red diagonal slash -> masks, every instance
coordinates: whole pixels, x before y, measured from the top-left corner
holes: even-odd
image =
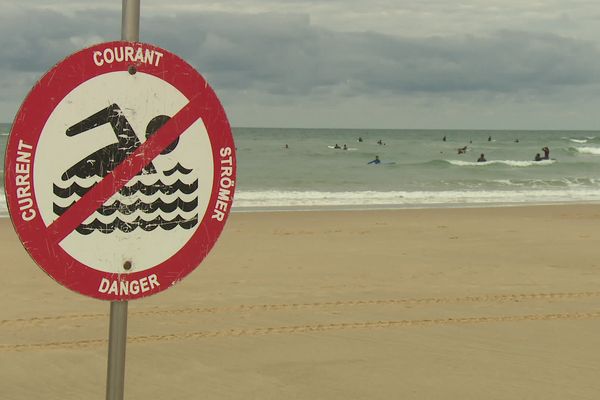
[[[179,111],[153,135],[142,144],[110,173],[94,186],[81,198],[57,219],[50,224],[47,229],[48,240],[52,243],[59,243],[72,232],[86,219],[91,215],[106,201],[130,181],[133,177],[156,157],[194,123],[200,118],[200,110],[201,96],[197,95]]]

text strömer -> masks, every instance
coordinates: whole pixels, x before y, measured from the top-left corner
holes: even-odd
[[[235,184],[233,177],[233,164],[232,149],[229,147],[220,148],[219,155],[221,156],[220,165],[219,190],[217,199],[211,218],[219,221],[223,221],[232,201],[232,190]]]

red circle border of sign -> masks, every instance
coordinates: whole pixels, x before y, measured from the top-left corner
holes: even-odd
[[[60,284],[80,294],[103,300],[122,301],[145,297],[162,291],[175,284],[198,266],[214,246],[226,222],[230,209],[228,208],[222,221],[210,217],[218,197],[220,181],[221,161],[220,149],[230,147],[233,171],[231,179],[235,184],[236,168],[235,146],[225,111],[213,90],[199,73],[186,62],[174,54],[153,45],[137,42],[116,41],[95,45],[72,54],[51,68],[30,91],[15,117],[8,140],[5,157],[5,191],[9,213],[15,229],[22,243],[35,262],[49,275]],[[196,96],[200,96],[202,107],[200,116],[207,130],[212,149],[214,170],[212,191],[206,211],[193,235],[179,251],[165,261],[145,271],[119,274],[99,271],[85,265],[73,258],[58,244],[53,244],[44,233],[47,228],[40,215],[36,205],[37,217],[27,223],[21,218],[16,190],[16,156],[20,140],[32,146],[30,181],[35,173],[35,150],[44,125],[56,107],[68,93],[89,79],[111,72],[127,71],[133,63],[138,71],[152,75],[169,83],[177,89],[189,100]],[[94,62],[93,53],[123,46],[162,53],[159,65],[166,65],[168,69],[141,62],[123,62],[104,63],[99,66]],[[153,274],[161,285],[152,290],[135,294],[111,294],[99,292],[99,283],[103,277],[112,281],[138,281]],[[29,188],[34,202],[36,198],[32,182]],[[233,200],[234,184],[231,188],[230,207]]]

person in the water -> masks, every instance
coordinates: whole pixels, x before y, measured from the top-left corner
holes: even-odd
[[[483,153],[482,152],[480,156],[477,161],[478,162],[485,162],[487,161]]]
[[[378,155],[376,155],[374,160],[373,160],[367,163],[370,164],[380,164],[381,162]]]
[[[549,158],[549,155],[550,151],[548,147],[543,147],[542,150],[544,153],[543,159],[546,160],[550,159]]]

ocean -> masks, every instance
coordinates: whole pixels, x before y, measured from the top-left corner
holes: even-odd
[[[593,202],[600,202],[600,131],[513,131],[469,130],[403,130],[252,128],[233,128],[233,134],[237,150],[238,172],[233,210],[238,211],[438,207],[454,207]],[[11,124],[0,124],[0,141],[3,168],[4,164],[4,150]],[[542,147],[550,148],[550,160],[534,161],[536,153],[543,155]],[[0,198],[0,216],[8,216],[3,189]],[[367,164],[377,156],[382,161],[378,164]],[[480,154],[484,154],[487,162],[476,162]],[[465,153],[459,154],[458,149],[467,146]],[[342,149],[333,148],[337,143]]]

